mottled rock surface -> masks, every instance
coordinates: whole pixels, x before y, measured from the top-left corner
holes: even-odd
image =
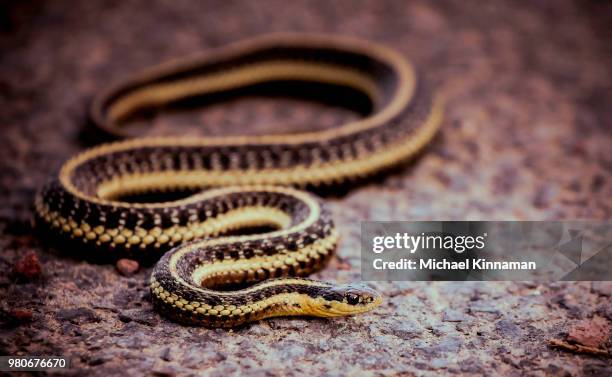
[[[30,234],[31,204],[35,192],[66,158],[81,149],[85,109],[92,95],[104,84],[152,64],[267,31],[297,30],[348,34],[385,42],[411,57],[450,98],[442,133],[420,159],[392,174],[330,199],[343,239],[335,258],[317,278],[346,282],[359,279],[359,220],[475,219],[610,219],[612,214],[612,94],[611,5],[604,1],[581,2],[345,1],[168,2],[134,0],[103,2],[3,2],[0,11],[0,69],[0,194],[0,289],[1,303],[0,354],[69,356],[74,366],[67,374],[110,375],[138,375],[153,371],[158,375],[209,373],[213,375],[384,375],[493,374],[516,375],[612,375],[610,360],[548,348],[548,338],[563,338],[575,324],[596,316],[611,322],[610,288],[601,283],[439,283],[401,282],[372,284],[385,294],[385,304],[369,315],[334,320],[308,319],[273,319],[232,331],[181,327],[158,316],[151,308],[147,284],[150,268],[145,267],[129,277],[121,276],[113,265],[95,265],[69,258]],[[291,99],[245,98],[196,109],[160,114],[146,121],[148,133],[249,134],[286,131],[288,123],[296,130],[330,127],[357,116],[350,111]],[[14,263],[34,251],[43,273],[35,280],[19,279],[12,274]]]

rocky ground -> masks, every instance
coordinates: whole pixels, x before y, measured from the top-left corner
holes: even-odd
[[[421,282],[372,283],[385,294],[385,303],[371,314],[345,319],[273,319],[232,331],[182,327],[159,317],[151,308],[147,286],[149,267],[124,277],[112,265],[95,265],[69,258],[30,234],[31,204],[35,192],[66,158],[85,147],[81,137],[89,98],[104,84],[148,65],[268,31],[296,30],[348,34],[385,42],[411,57],[426,76],[447,93],[449,101],[442,133],[419,160],[392,174],[329,199],[343,238],[335,259],[317,278],[343,282],[359,280],[360,220],[493,219],[610,219],[612,214],[611,93],[611,5],[602,1],[569,2],[383,1],[236,2],[130,1],[100,2],[21,2],[0,4],[0,100],[0,190],[2,201],[0,208],[0,355],[66,355],[73,361],[68,375],[245,375],[439,375],[612,375],[609,334],[612,317],[611,283],[571,282],[540,284],[524,282],[425,283]],[[162,114],[151,119],[150,133],[199,133],[203,134],[279,132],[291,124],[296,130],[331,126],[356,115],[345,110],[288,99],[246,98],[195,110]]]

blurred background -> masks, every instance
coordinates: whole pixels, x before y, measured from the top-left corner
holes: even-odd
[[[540,285],[526,282],[472,283],[376,282],[375,287],[385,293],[385,304],[371,315],[335,320],[274,319],[231,332],[182,327],[159,318],[148,303],[148,268],[126,277],[118,274],[113,266],[92,265],[65,257],[31,234],[31,205],[36,190],[57,171],[62,162],[86,146],[82,139],[88,105],[94,93],[108,83],[152,65],[259,34],[276,31],[304,31],[350,35],[388,44],[414,61],[424,78],[434,83],[449,99],[442,131],[430,148],[418,159],[394,173],[329,199],[343,238],[335,259],[317,278],[346,282],[360,279],[360,220],[535,220],[610,219],[612,212],[612,43],[612,3],[604,1],[209,1],[127,1],[0,1],[0,256],[0,354],[67,355],[76,369],[100,376],[115,373],[141,374],[151,370],[160,375],[197,373],[276,375],[281,374],[341,375],[354,373],[424,375],[461,373],[611,375],[609,359],[550,348],[550,339],[565,339],[609,350],[612,288],[609,283],[569,282]],[[204,135],[273,133],[331,127],[360,115],[348,109],[295,99],[249,96],[211,105],[155,114],[130,126],[146,134],[183,134]],[[601,334],[585,341],[577,327]],[[31,271],[19,270],[26,255]]]

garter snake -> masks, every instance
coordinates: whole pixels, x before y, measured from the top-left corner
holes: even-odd
[[[335,285],[303,278],[323,267],[337,245],[338,235],[326,205],[317,197],[298,188],[344,183],[376,173],[414,156],[432,139],[442,120],[442,102],[402,55],[378,44],[349,38],[298,34],[273,34],[233,44],[198,57],[162,64],[105,89],[95,98],[90,113],[93,123],[106,133],[125,139],[125,121],[138,112],[197,96],[256,88],[261,84],[306,83],[321,85],[321,93],[341,89],[366,95],[371,107],[366,116],[333,129],[281,135],[206,137],[140,137],[99,145],[74,156],[63,165],[58,176],[43,187],[35,202],[37,222],[63,239],[117,256],[127,254],[137,258],[161,256],[150,279],[153,304],[161,313],[180,322],[225,328],[273,316],[306,315],[329,317],[365,312],[381,303],[381,295],[361,284]],[[135,193],[209,189],[186,198],[162,202],[128,202],[121,198]],[[225,235],[231,230],[255,226],[273,227],[273,232],[245,235]],[[234,290],[223,289],[238,284],[248,285]]]

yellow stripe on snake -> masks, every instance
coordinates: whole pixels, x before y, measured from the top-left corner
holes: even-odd
[[[159,312],[180,322],[215,327],[229,327],[269,317],[298,315],[328,317],[347,315],[368,311],[381,303],[381,295],[362,284],[337,285],[302,278],[322,268],[333,253],[339,237],[326,204],[312,194],[298,189],[343,184],[377,173],[413,157],[433,138],[442,120],[442,103],[401,54],[378,44],[349,38],[298,34],[260,36],[219,49],[200,57],[163,64],[103,90],[90,108],[93,123],[107,134],[125,138],[123,123],[138,112],[198,96],[253,90],[269,85],[296,91],[302,85],[315,86],[325,97],[348,102],[359,96],[367,99],[364,117],[332,129],[294,134],[195,138],[181,137],[134,138],[98,146],[78,154],[63,165],[58,178],[49,182],[36,198],[37,223],[64,241],[77,242],[78,248],[106,253],[114,258],[127,255],[142,260],[159,258],[151,277],[152,300]],[[160,202],[128,202],[121,198],[142,193],[208,189],[179,200]],[[245,227],[272,227],[270,232],[245,235],[226,234]]]

